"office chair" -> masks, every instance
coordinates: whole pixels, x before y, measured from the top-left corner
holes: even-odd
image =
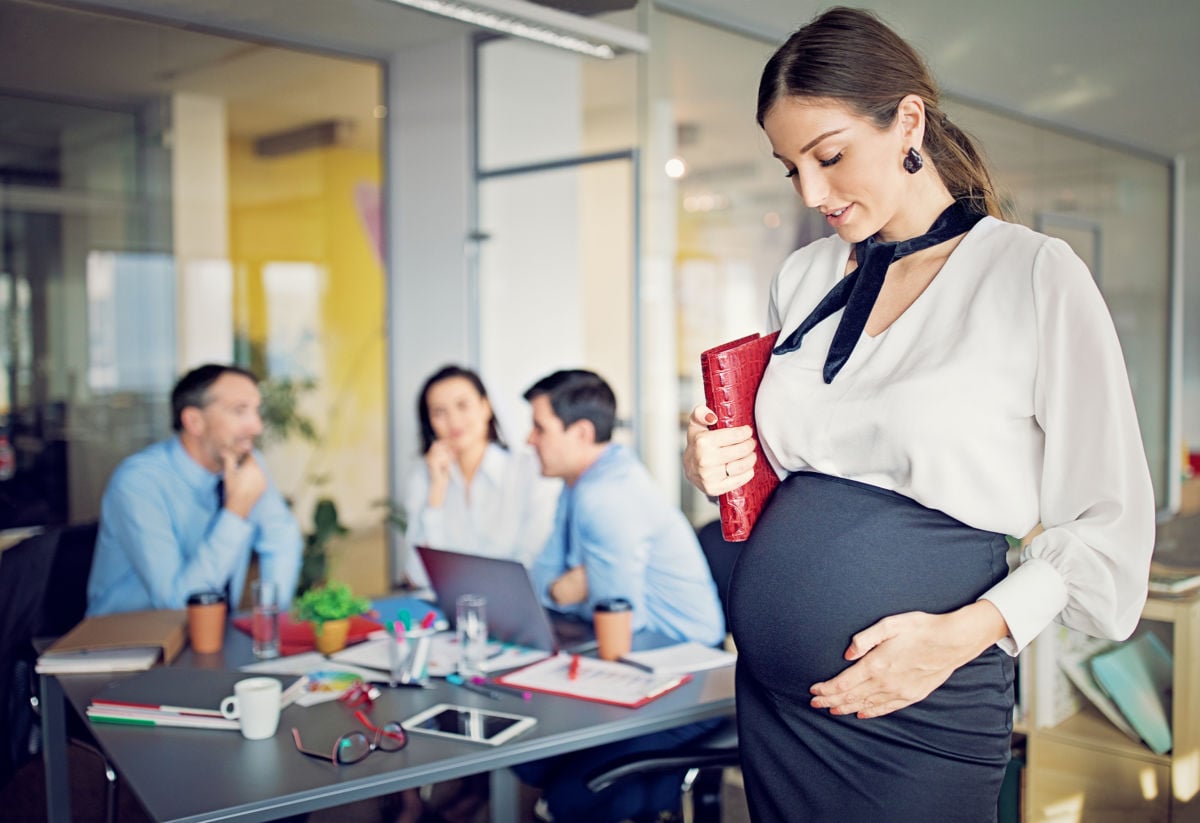
[[[26,762],[38,754],[40,739],[35,707],[37,691],[33,669],[36,656],[31,641],[44,587],[52,565],[58,533],[51,531],[29,537],[0,554],[0,741],[4,742],[0,754],[0,783],[4,783]]]
[[[50,638],[64,634],[82,620],[86,609],[86,589],[97,531],[95,522],[49,530],[5,551],[0,558],[0,711],[0,740],[10,739],[9,751],[0,753],[0,778],[6,779],[5,766],[13,769],[40,751],[40,719],[38,715],[35,638]],[[115,769],[100,750],[85,722],[68,712],[68,740],[101,760],[105,775],[105,823],[116,822],[119,784]]]
[[[712,731],[682,748],[643,752],[617,759],[605,765],[588,776],[587,785],[592,792],[602,791],[626,777],[663,772],[686,771],[681,786],[684,802],[684,820],[693,823],[721,823],[721,787],[724,768],[739,765],[736,718],[726,718]],[[726,601],[731,573],[741,544],[724,541],[719,520],[708,523],[699,530],[698,538],[713,577],[723,609],[728,614]]]

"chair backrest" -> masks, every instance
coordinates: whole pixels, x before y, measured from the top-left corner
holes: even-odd
[[[59,532],[51,530],[27,539],[0,554],[0,785],[36,751],[37,717],[30,701],[32,693],[32,667],[35,654],[31,643],[54,559]]]
[[[34,628],[34,637],[56,637],[67,633],[84,618],[87,606],[87,587],[98,531],[98,523],[92,522],[64,527],[59,531],[52,566]]]
[[[698,531],[698,539],[717,588],[719,598],[728,618],[728,606],[727,602],[731,573],[743,543],[730,543],[723,538],[720,520],[714,520],[701,527]]]

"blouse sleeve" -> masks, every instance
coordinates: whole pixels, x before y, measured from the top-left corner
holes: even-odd
[[[554,524],[554,519],[562,484],[558,479],[545,478],[541,475],[540,462],[534,452],[527,448],[520,448],[513,453],[513,459],[518,461],[518,482],[521,498],[524,504],[519,529],[516,537],[513,556],[528,567],[532,565],[546,544]]]
[[[1123,640],[1136,628],[1147,593],[1148,568],[1155,535],[1154,496],[1125,365],[1111,317],[1087,268],[1062,241],[1050,239],[1039,250],[1032,269],[1038,355],[1033,401],[1035,418],[1045,435],[1039,493],[1040,517],[1045,530],[1028,544],[1015,571],[982,596],[995,604],[1009,624],[1010,636],[999,645],[1014,655],[1054,620],[1094,636]]]
[[[429,514],[430,510],[427,504],[429,487],[428,472],[423,459],[410,472],[406,490],[405,505],[407,520],[405,536],[406,549],[404,571],[411,583],[419,587],[429,586],[428,576],[415,550],[417,545],[435,546],[439,545],[432,538],[429,526],[433,525],[435,532],[439,524],[429,522],[438,518],[439,511],[431,518]]]

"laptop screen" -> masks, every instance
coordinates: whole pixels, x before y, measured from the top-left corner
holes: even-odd
[[[417,552],[426,569],[440,609],[454,623],[457,597],[464,594],[478,594],[485,598],[489,634],[493,639],[551,652],[588,642],[594,637],[589,623],[567,619],[552,619],[536,596],[528,570],[517,560],[482,556],[418,546]]]

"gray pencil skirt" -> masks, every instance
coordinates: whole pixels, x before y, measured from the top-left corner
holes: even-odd
[[[751,819],[764,822],[868,821],[985,823],[995,820],[999,790],[1010,754],[1014,667],[1012,659],[994,646],[960,669],[925,700],[883,717],[862,720],[809,707],[809,686],[832,677],[850,665],[842,656],[853,635],[886,616],[909,611],[944,613],[973,602],[1006,574],[1004,536],[978,530],[894,492],[816,473],[796,473],[779,486],[736,562],[730,589],[730,622],[739,652],[737,687],[739,741]]]

